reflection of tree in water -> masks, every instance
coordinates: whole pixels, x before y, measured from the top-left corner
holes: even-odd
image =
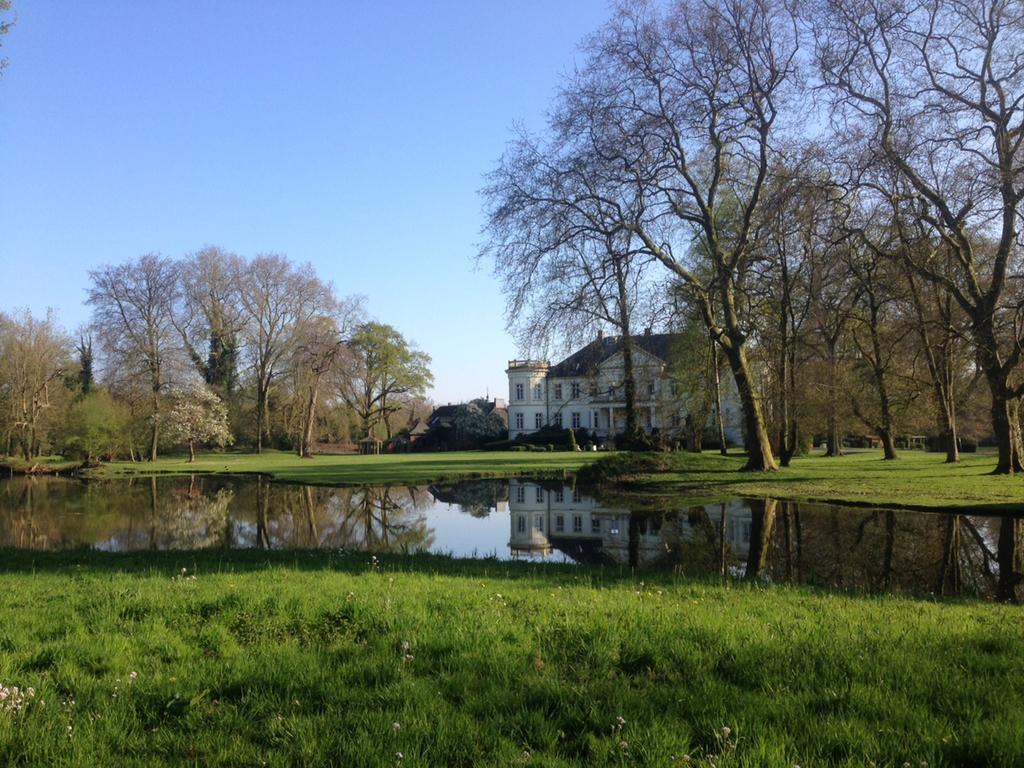
[[[414,487],[381,487],[335,488],[274,484],[264,479],[259,481],[256,504],[257,511],[255,546],[262,548],[337,548],[403,552],[411,552],[427,549],[433,544],[434,534],[422,510],[432,502],[428,493]]]
[[[482,480],[463,481],[455,484],[435,484],[429,487],[430,493],[436,501],[458,505],[463,513],[476,517],[486,517],[497,508],[499,502],[509,500],[508,480]]]
[[[774,516],[774,531],[768,531],[771,515],[766,507],[758,532],[758,512],[754,511],[748,572],[758,564],[757,545],[768,532],[761,575],[776,581],[797,581],[868,592],[904,591],[950,595],[968,594],[1009,600],[1020,596],[1020,524],[1012,518],[990,518],[883,510],[859,510],[838,507],[779,503]]]
[[[150,532],[150,547],[161,549],[201,549],[225,544],[234,493],[230,488],[221,488],[205,494],[193,477],[186,489],[175,489],[169,493],[158,493],[156,478],[152,478],[151,514],[146,524]]]

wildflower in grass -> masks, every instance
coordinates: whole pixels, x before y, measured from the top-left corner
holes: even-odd
[[[128,677],[130,682],[134,682],[138,677],[138,673],[135,671],[131,671],[133,672],[130,672]]]
[[[5,712],[15,714],[21,713],[28,703],[35,695],[35,690],[31,687],[23,690],[17,686],[8,687],[0,683],[0,714]]]
[[[392,731],[397,733],[401,728],[401,726],[399,722],[396,721],[392,723]]]

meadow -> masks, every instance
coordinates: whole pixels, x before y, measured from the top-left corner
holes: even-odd
[[[996,462],[993,453],[965,454],[958,464],[944,464],[944,454],[909,451],[902,452],[896,460],[884,461],[881,452],[864,450],[829,458],[818,452],[795,458],[790,466],[774,472],[741,472],[746,457],[740,452],[722,456],[716,452],[655,454],[624,453],[607,456],[578,473],[581,481],[617,488],[653,501],[687,496],[776,498],[780,500],[932,511],[954,511],[977,514],[1024,513],[1024,474],[995,476],[991,474]]]
[[[767,473],[743,472],[744,454],[734,451],[723,457],[716,452],[690,453],[487,452],[414,453],[373,456],[345,455],[318,455],[308,459],[276,450],[262,453],[204,453],[192,464],[183,457],[165,457],[154,463],[113,462],[88,472],[92,477],[107,478],[159,475],[218,474],[262,474],[279,481],[327,485],[410,484],[477,478],[528,476],[540,479],[562,478],[578,473],[582,481],[643,494],[646,498],[687,496],[715,498],[739,497],[769,497],[785,500],[929,510],[955,510],[984,514],[1024,511],[1024,475],[992,476],[996,456],[989,453],[965,454],[958,465],[944,464],[944,454],[906,451],[895,461],[883,461],[880,451],[854,451],[838,458],[826,458],[819,452],[793,459],[792,466]]]
[[[261,453],[201,453],[193,464],[185,456],[160,457],[155,463],[118,461],[104,464],[90,472],[92,476],[106,478],[159,475],[217,474],[262,474],[279,481],[323,485],[365,485],[439,482],[461,479],[510,477],[527,475],[548,478],[561,478],[598,458],[602,454],[581,452],[489,452],[481,451],[387,454],[380,455],[322,454],[303,459],[291,452],[265,451]]]
[[[0,685],[20,688],[21,708],[0,699],[0,764],[15,766],[175,765],[364,766],[777,766],[850,765],[1008,766],[1024,764],[1024,625],[1018,608],[985,603],[832,594],[818,590],[727,581],[686,581],[667,573],[634,576],[624,570],[343,553],[251,552],[0,554]]]

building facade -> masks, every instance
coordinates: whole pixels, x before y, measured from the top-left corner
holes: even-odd
[[[554,366],[544,360],[511,360],[506,370],[509,386],[508,411],[510,439],[549,426],[589,430],[601,442],[625,431],[624,371],[622,337],[600,335],[596,340]],[[670,436],[683,435],[686,423],[685,398],[671,375],[670,361],[673,342],[673,334],[648,334],[631,337],[638,426],[649,433],[655,430]],[[727,441],[733,445],[743,445],[741,415],[734,391],[722,382],[722,411]],[[712,413],[712,424],[717,417]]]
[[[724,557],[727,552],[727,568],[739,567],[747,558],[751,545],[752,518],[749,505],[739,500],[700,507],[701,515],[695,517],[688,507],[665,517],[638,515],[635,519],[629,509],[604,505],[570,485],[543,485],[523,480],[510,480],[508,508],[510,515],[510,551],[513,558],[543,559],[557,557],[573,561],[638,566],[651,565],[661,562],[679,562],[672,557],[704,531],[703,523],[723,538],[720,547]]]

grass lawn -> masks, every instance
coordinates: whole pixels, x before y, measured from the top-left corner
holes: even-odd
[[[608,458],[583,473],[630,492],[640,492],[656,503],[658,496],[676,497],[682,493],[710,496],[774,497],[785,500],[936,510],[956,508],[977,513],[1024,512],[1024,476],[991,476],[996,461],[995,454],[966,454],[958,465],[946,465],[942,454],[913,451],[902,452],[896,461],[884,461],[880,451],[863,451],[828,459],[820,453],[794,459],[791,466],[772,473],[741,472],[745,457],[737,452],[726,457],[710,452],[699,454],[619,454]]]
[[[807,589],[689,581],[647,573],[642,583],[622,572],[423,557],[371,559],[367,554],[251,553],[0,554],[0,684],[35,690],[19,713],[0,703],[0,766],[272,765],[345,766],[668,766],[701,765],[734,766],[851,765],[1007,766],[1024,764],[1024,627],[1019,608],[988,604],[832,595]]]
[[[104,465],[91,474],[104,478],[162,474],[226,473],[243,474],[264,474],[281,481],[331,485],[422,483],[484,477],[508,477],[524,475],[562,477],[597,459],[600,454],[580,452],[464,452],[389,454],[374,456],[350,455],[318,455],[311,458],[300,458],[292,452],[267,451],[261,454],[245,453],[202,454],[191,464],[183,457],[160,458],[156,463],[116,462]]]

